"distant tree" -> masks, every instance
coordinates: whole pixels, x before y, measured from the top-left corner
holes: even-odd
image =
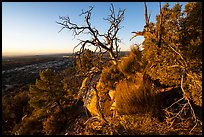
[[[60,74],[62,73],[57,73],[49,69],[44,70],[40,71],[39,75],[40,75],[39,79],[36,80],[35,84],[29,86],[29,98],[30,96],[29,104],[30,106],[33,110],[29,116],[25,117],[13,130],[13,134],[18,135],[35,135],[44,134],[45,131],[47,134],[56,133],[63,127],[58,123],[62,121],[65,122],[67,114],[65,110],[63,105],[68,102],[68,97],[73,95],[69,93],[68,88],[65,87],[64,79],[63,75]],[[54,121],[46,123],[53,114],[55,116]],[[50,131],[53,130],[52,132]]]

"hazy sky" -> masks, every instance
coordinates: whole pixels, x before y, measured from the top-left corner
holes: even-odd
[[[69,16],[72,22],[77,23],[81,25],[85,24],[84,21],[84,17],[79,15],[83,9],[85,10],[89,8],[89,6],[94,6],[94,9],[92,10],[91,25],[97,28],[102,32],[106,32],[108,26],[107,21],[103,20],[103,18],[106,18],[110,12],[109,10],[111,2],[2,2],[2,52],[4,56],[6,53],[25,54],[33,54],[56,53],[68,53],[73,51],[73,47],[79,43],[78,38],[83,38],[83,36],[74,38],[71,31],[64,30],[59,33],[58,32],[62,27],[55,22],[60,21],[58,16]],[[126,8],[124,20],[121,25],[124,26],[119,32],[119,38],[122,38],[121,50],[129,50],[131,45],[135,43],[142,43],[144,37],[139,37],[135,38],[131,41],[128,40],[132,37],[131,31],[138,31],[142,30],[145,24],[144,15],[144,2],[113,2],[116,12],[119,8],[123,9]],[[148,12],[151,12],[151,16],[150,21],[155,22],[155,17],[159,12],[159,2],[147,2]],[[170,8],[176,3],[174,2],[170,2]],[[180,3],[183,4],[183,8],[186,3],[185,1]],[[164,5],[164,2],[161,3]]]

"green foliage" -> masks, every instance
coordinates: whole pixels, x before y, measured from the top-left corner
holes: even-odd
[[[14,135],[41,135],[43,134],[41,128],[42,130],[42,119],[46,116],[41,114],[46,114],[40,110],[37,110],[28,117],[26,117],[17,127],[16,125],[16,129],[15,127],[12,132],[13,132]]]
[[[202,10],[202,3],[198,2],[189,2],[182,13],[179,2],[170,9],[168,3],[162,7],[162,26],[160,27],[160,20],[161,14],[156,16],[156,23],[150,23],[149,26],[152,33],[146,33],[143,45],[144,51],[139,51],[138,47],[131,47],[131,51],[129,55],[122,58],[117,65],[108,65],[102,69],[99,82],[96,87],[99,93],[99,104],[106,118],[110,116],[110,108],[113,102],[110,98],[108,94],[111,89],[115,92],[115,96],[116,110],[119,115],[119,121],[110,121],[114,119],[108,119],[109,123],[107,125],[97,120],[93,121],[86,125],[82,122],[75,127],[85,134],[119,134],[119,128],[123,127],[128,134],[171,134],[171,129],[165,123],[161,123],[151,116],[160,115],[162,108],[170,105],[183,96],[188,99],[196,105],[202,108]],[[63,128],[72,117],[78,108],[75,104],[74,95],[78,95],[77,94],[83,79],[76,76],[79,71],[82,74],[89,72],[95,66],[99,66],[98,63],[99,62],[92,51],[85,49],[80,59],[78,58],[76,62],[76,68],[70,68],[65,70],[60,74],[47,69],[39,73],[40,77],[35,83],[29,87],[29,92],[20,92],[13,96],[6,95],[2,99],[2,112],[3,116],[2,123],[3,134],[28,135],[37,135],[42,134],[53,135],[61,132]],[[174,107],[172,112],[179,112],[183,104],[177,103]],[[161,44],[158,37],[161,33]],[[171,89],[167,92],[164,87]],[[186,123],[179,123],[182,127]],[[129,114],[136,114],[135,116]]]
[[[48,69],[45,70],[40,72],[40,79],[37,79],[35,85],[31,85],[29,89],[30,93],[29,94],[31,98],[29,102],[29,104],[33,107],[38,109],[39,108],[44,108],[49,106],[53,103],[57,101],[61,102],[65,99],[64,96],[65,95],[67,94],[66,90],[63,89],[63,84],[62,77],[60,77],[60,75],[55,74],[55,73]]]
[[[65,91],[66,90],[68,94],[68,96],[72,97],[70,96],[77,94],[79,90],[80,86],[82,82],[82,78],[76,76],[76,72],[77,74],[75,67],[68,67],[70,68],[65,68],[67,69],[63,70],[62,74],[63,78],[63,85],[64,83],[63,87]]]
[[[185,7],[184,14],[187,16],[183,19],[182,24],[182,30],[180,38],[181,40],[182,46],[180,47],[183,55],[188,63],[188,68],[190,71],[197,72],[202,71],[202,3],[200,2],[189,2]]]
[[[63,103],[65,99],[66,100],[65,96],[67,92],[63,87],[63,77],[59,75],[61,74],[56,74],[47,68],[46,70],[42,71],[39,73],[40,77],[41,78],[37,79],[35,85],[30,85],[29,89],[29,93],[27,96],[31,99],[28,101],[27,99],[27,103],[29,102],[30,107],[34,108],[33,109],[32,113],[23,119],[19,124],[15,126],[13,130],[13,134],[25,135],[44,134],[43,131],[43,121],[46,121],[48,116],[51,114],[54,109],[53,108],[54,103],[57,102],[58,107],[62,107],[62,101]]]
[[[147,62],[147,66],[144,72],[149,75],[153,80],[158,80],[160,84],[163,84],[167,86],[181,86],[181,79],[184,75],[183,87],[185,90],[187,96],[197,105],[202,106],[201,100],[202,98],[202,84],[201,80],[202,80],[200,73],[202,70],[202,14],[201,10],[202,8],[202,4],[198,2],[191,3],[186,4],[184,11],[182,13],[180,4],[176,4],[170,9],[168,4],[165,4],[162,9],[162,15],[163,13],[162,22],[162,28],[160,28],[160,15],[157,15],[157,22],[155,28],[155,32],[151,35],[147,35],[143,43],[144,47],[143,56],[144,61]],[[159,48],[157,34],[161,31],[162,40]],[[152,37],[156,38],[153,41]]]
[[[17,96],[14,97],[14,101],[15,105],[20,105],[22,107],[27,104],[26,109],[30,107],[30,111],[20,116],[21,121],[17,122],[19,123],[12,122],[13,126],[8,130],[12,130],[12,134],[19,135],[27,135],[46,134],[50,135],[51,134],[55,134],[61,132],[61,130],[66,123],[67,116],[72,113],[73,113],[71,108],[75,105],[76,99],[74,102],[74,95],[73,93],[77,94],[77,90],[78,86],[76,85],[80,83],[75,75],[77,71],[73,68],[69,68],[59,73],[54,72],[49,69],[44,70],[39,73],[40,76],[33,85],[30,85],[29,90],[24,96],[23,92]],[[5,114],[11,112],[12,108],[11,106],[6,106],[10,108],[5,108]],[[9,104],[8,100],[9,99],[5,100],[5,104]],[[19,104],[19,100],[23,100],[23,103]],[[15,108],[20,110],[19,106]],[[18,114],[19,112],[13,114]],[[11,99],[13,98],[8,98]]]
[[[118,80],[120,80],[124,78],[124,74],[120,72],[117,66],[113,65],[112,66],[104,68],[102,71],[100,79],[100,85],[97,87],[100,89],[105,89],[109,90],[111,89],[115,89],[116,83],[120,81]]]
[[[20,91],[20,92],[13,96],[9,95],[7,95],[2,98],[2,122],[3,134],[11,134],[11,132],[15,125],[20,123],[22,119],[21,118],[25,115],[29,114],[32,110],[29,106],[28,102],[30,98],[29,99],[28,92],[26,91]]]
[[[180,55],[177,54],[173,49],[174,49],[179,52],[180,52],[179,47],[182,43],[179,43],[180,30],[181,10],[181,5],[177,4],[171,9],[169,9],[169,5],[165,4],[162,9],[163,18],[162,19],[162,26],[164,26],[160,29],[159,24],[160,26],[160,15],[157,16],[156,31],[153,35],[155,35],[156,38],[160,30],[162,36],[162,41],[160,47],[158,47],[158,42],[160,41],[152,41],[152,35],[148,37],[146,37],[144,43],[143,41],[144,48],[143,55],[143,59],[147,61],[148,65],[146,69],[147,74],[150,75],[153,80],[154,80],[158,79],[161,84],[169,85],[170,86],[175,85],[179,85],[181,76],[180,75],[182,70],[178,67],[172,67],[176,65],[179,66],[179,65],[183,66],[183,64]]]
[[[187,79],[185,83],[185,89],[187,90],[185,90],[188,97],[189,98],[195,103],[193,104],[199,105],[197,106],[202,106],[202,72],[199,73],[199,74],[191,72],[190,71],[187,75]]]
[[[94,63],[94,54],[91,50],[87,49],[86,48],[80,56],[80,58],[77,58],[76,63],[76,69],[81,73],[85,73],[89,71],[95,64]]]

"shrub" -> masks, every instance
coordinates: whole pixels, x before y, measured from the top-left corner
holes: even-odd
[[[42,115],[40,116],[34,116],[32,113],[30,116],[25,118],[17,127],[16,125],[16,129],[15,127],[12,132],[13,132],[14,135],[41,135],[43,134],[41,128],[42,130],[42,124],[41,120],[43,119]],[[39,112],[34,112],[37,113]]]
[[[201,72],[198,74],[190,72],[187,76],[186,85],[185,83],[186,90],[186,94],[188,94],[195,105],[202,107],[202,72]]]
[[[113,65],[111,66],[103,69],[103,70],[101,74],[100,81],[99,80],[100,86],[98,86],[98,89],[105,89],[109,90],[111,89],[115,89],[116,83],[120,81],[119,80],[124,78],[124,76],[119,70],[117,66]]]
[[[40,109],[45,109],[55,102],[58,103],[59,106],[61,106],[61,101],[62,103],[65,99],[66,101],[65,95],[67,95],[67,92],[64,88],[63,79],[61,76],[61,75],[55,73],[51,70],[49,69],[45,69],[47,70],[42,71],[39,73],[40,77],[40,79],[37,79],[34,85],[30,85],[29,92],[30,100],[29,102],[30,106],[36,109],[42,108]]]
[[[60,133],[59,132],[63,126],[60,116],[54,115],[50,115],[48,118],[43,121],[43,133],[44,131],[46,135],[55,135],[56,133]]]
[[[147,114],[135,114],[133,115],[123,115],[119,117],[120,121],[120,122],[125,129],[126,129],[126,133],[128,133],[128,135],[164,135],[168,133],[170,129],[168,128],[164,122],[161,122]]]
[[[116,110],[121,114],[125,114],[144,113],[149,113],[153,112],[154,109],[156,104],[155,105],[156,101],[155,96],[152,91],[153,89],[153,87],[149,87],[148,89],[145,89],[143,83],[143,75],[139,74],[136,75],[137,79],[135,80],[124,80],[119,82],[116,87],[115,99],[116,103]]]
[[[108,94],[110,90],[114,90],[116,86],[116,85],[119,81],[119,80],[124,78],[124,74],[119,71],[117,66],[113,65],[109,66],[111,67],[107,67],[102,70],[102,72],[99,82],[98,82],[96,87],[99,92],[99,104],[101,108],[102,112],[103,110],[104,115],[109,115],[110,113],[110,108],[111,104],[109,94]]]
[[[79,89],[82,82],[82,78],[76,76],[76,72],[75,67],[68,67],[67,69],[63,70],[62,74],[63,78],[63,89],[67,91],[69,96],[75,94],[77,94]]]
[[[133,47],[135,46],[132,46],[131,49],[129,56],[123,57],[118,65],[119,70],[125,75],[127,76],[132,75],[133,75],[137,72],[135,71],[140,72],[143,70],[143,64],[141,60],[141,51],[139,51],[139,47],[137,46]]]
[[[3,115],[2,122],[3,134],[11,134],[11,132],[15,125],[20,123],[22,119],[23,116],[30,113],[31,109],[29,106],[28,102],[30,98],[29,97],[27,91],[20,91],[20,92],[13,96],[9,95],[5,95],[2,100],[2,107]]]
[[[88,49],[84,49],[82,54],[79,56],[78,57],[76,61],[76,69],[79,73],[84,74],[82,73],[86,73],[91,70],[91,68],[97,65],[98,63],[99,62],[95,59],[96,57],[96,56],[93,51],[92,51]]]

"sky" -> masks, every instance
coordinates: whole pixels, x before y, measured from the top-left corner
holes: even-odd
[[[52,53],[69,53],[73,52],[73,48],[79,43],[79,39],[86,39],[90,37],[84,35],[74,38],[73,34],[70,30],[65,29],[59,33],[61,26],[55,22],[57,21],[60,22],[59,16],[69,16],[72,22],[81,25],[85,25],[84,18],[83,16],[79,16],[83,9],[84,11],[89,9],[89,6],[94,6],[91,17],[91,25],[99,30],[99,32],[104,33],[106,32],[109,24],[102,18],[106,18],[110,14],[110,10],[111,2],[2,2],[2,55],[23,55],[27,54],[34,55]],[[145,24],[144,13],[144,2],[112,2],[116,12],[119,8],[122,9],[126,9],[124,21],[121,23],[122,29],[119,30],[118,37],[123,41],[120,45],[121,51],[126,51],[130,49],[130,46],[136,43],[141,44],[144,39],[143,37],[137,37],[130,41],[130,39],[132,36],[132,31],[142,31]],[[151,16],[150,21],[155,22],[155,18],[159,11],[159,2],[147,2],[148,12],[151,12]],[[177,2],[170,2],[170,8]],[[187,3],[185,2],[180,2],[183,6]],[[162,6],[166,3],[162,2]]]

